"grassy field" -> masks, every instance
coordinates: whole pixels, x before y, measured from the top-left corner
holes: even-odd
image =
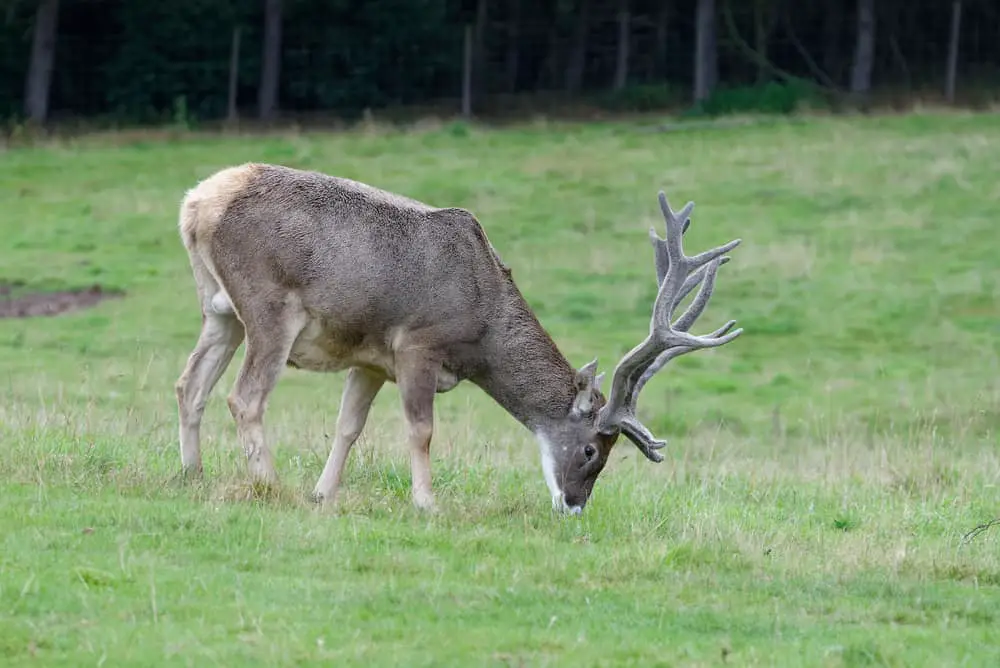
[[[405,132],[372,127],[350,134],[255,137],[97,138],[0,153],[0,281],[27,280],[29,289],[101,285],[126,291],[126,296],[66,316],[0,321],[0,664],[17,665],[285,665],[335,661],[342,665],[667,665],[980,666],[1000,663],[1000,527],[963,542],[963,533],[1000,514],[1000,227],[1000,124],[994,115],[918,115],[900,117],[791,120],[751,126],[656,133],[626,124],[535,125],[499,131],[431,124]],[[440,514],[428,517],[410,508],[408,463],[395,387],[384,389],[352,457],[340,506],[321,510],[306,499],[328,453],[343,378],[287,370],[273,396],[266,419],[283,483],[278,499],[246,501],[243,458],[225,402],[242,352],[214,393],[203,427],[206,480],[194,486],[179,485],[173,386],[199,331],[200,313],[175,222],[183,191],[218,168],[247,160],[278,162],[352,177],[436,204],[468,207],[476,213],[541,320],[575,366],[597,357],[605,371],[646,334],[655,285],[647,228],[661,223],[655,192],[662,187],[675,205],[698,203],[685,246],[693,252],[742,236],[697,331],[707,332],[733,317],[747,330],[734,344],[680,358],[647,385],[640,402],[643,421],[669,442],[664,463],[654,466],[622,438],[582,518],[554,516],[530,435],[471,384],[439,397],[432,455]]]

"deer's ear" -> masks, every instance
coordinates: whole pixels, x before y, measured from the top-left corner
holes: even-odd
[[[576,371],[574,381],[574,388],[576,392],[571,410],[573,415],[578,417],[591,413],[593,406],[593,390],[599,385],[600,381],[596,376],[597,358],[582,367]],[[600,378],[603,379],[603,373]]]
[[[598,361],[596,358],[576,371],[575,376],[575,384],[577,391],[594,385]]]

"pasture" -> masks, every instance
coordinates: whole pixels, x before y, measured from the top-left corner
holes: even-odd
[[[1000,514],[1000,227],[1000,128],[995,115],[925,113],[893,117],[796,119],[737,127],[657,132],[630,123],[534,124],[500,130],[431,123],[402,132],[373,125],[338,134],[283,133],[267,136],[95,137],[0,153],[0,278],[11,298],[31,291],[98,285],[125,293],[91,308],[49,317],[0,319],[0,658],[5,666],[44,665],[439,665],[995,665],[1000,659],[1000,526],[963,541],[963,534]],[[646,335],[656,284],[647,228],[663,229],[655,193],[663,188],[674,206],[697,202],[685,247],[692,253],[742,236],[695,331],[704,334],[734,317],[746,332],[732,344],[676,359],[648,384],[639,401],[642,421],[668,442],[663,464],[652,464],[622,437],[581,518],[553,515],[532,436],[470,383],[437,398],[432,468],[440,513],[428,516],[413,509],[398,392],[390,385],[377,397],[366,432],[352,454],[338,506],[318,509],[307,499],[328,452],[344,377],[285,370],[264,417],[282,481],[276,499],[247,499],[244,460],[225,401],[242,355],[240,351],[209,402],[202,430],[206,475],[201,483],[180,482],[173,385],[198,335],[200,316],[188,262],[177,233],[177,206],[185,190],[218,168],[250,160],[274,162],[350,177],[438,205],[467,207],[476,214],[544,326],[576,367],[597,356],[604,372]]]

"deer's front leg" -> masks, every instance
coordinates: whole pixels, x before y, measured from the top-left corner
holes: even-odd
[[[418,508],[425,510],[434,510],[436,506],[431,483],[430,448],[433,431],[433,404],[437,383],[437,372],[439,365],[420,353],[396,354],[397,380],[408,430],[408,443],[410,452],[413,502]]]
[[[313,499],[318,502],[329,502],[333,500],[339,487],[347,458],[353,446],[360,436],[365,425],[373,401],[387,379],[382,375],[360,367],[349,369],[343,392],[333,445],[325,466],[313,492]]]

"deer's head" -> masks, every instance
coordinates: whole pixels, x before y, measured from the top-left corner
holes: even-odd
[[[556,509],[579,514],[590,497],[596,479],[605,466],[612,448],[620,435],[624,435],[652,462],[661,462],[664,457],[657,451],[667,444],[656,438],[636,417],[636,402],[643,385],[672,359],[695,350],[721,346],[737,338],[743,329],[732,330],[735,320],[704,336],[691,335],[689,330],[705,308],[712,294],[719,267],[730,259],[724,255],[740,244],[740,238],[692,257],[684,254],[681,238],[688,228],[694,204],[690,202],[679,212],[672,211],[664,193],[659,192],[659,202],[666,224],[666,235],[662,240],[651,227],[650,239],[654,252],[658,293],[654,302],[648,336],[624,356],[614,370],[609,394],[606,400],[600,389],[604,374],[597,374],[597,359],[576,371],[574,378],[574,398],[565,417],[542,427],[537,433],[541,447],[543,471]],[[673,320],[675,308],[696,286],[700,289],[683,314]]]

